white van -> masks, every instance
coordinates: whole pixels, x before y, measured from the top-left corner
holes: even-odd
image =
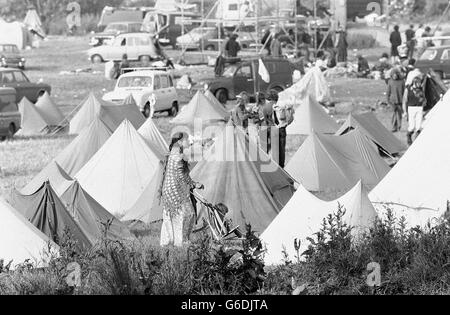
[[[254,11],[254,5],[252,0],[222,0],[218,6],[216,17],[218,19],[222,19],[224,22],[224,27],[233,27],[243,23],[244,25],[248,25],[249,23],[245,18],[252,16]]]

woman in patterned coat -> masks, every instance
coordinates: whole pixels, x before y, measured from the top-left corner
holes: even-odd
[[[189,175],[189,169],[186,157],[182,151],[189,146],[187,134],[177,133],[173,137],[169,148],[170,152],[165,165],[161,196],[163,207],[163,222],[160,242],[161,246],[173,245],[178,247],[182,246],[184,241],[189,239],[195,220],[195,210],[190,197],[192,189],[203,189],[203,185],[194,182]]]

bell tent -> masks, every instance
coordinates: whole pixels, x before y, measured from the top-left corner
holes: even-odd
[[[93,93],[89,93],[88,97],[83,101],[79,107],[80,109],[70,121],[70,125],[69,134],[77,134],[81,133],[84,129],[88,127],[101,111],[101,107],[107,103],[98,99]]]
[[[39,111],[34,104],[29,101],[25,96],[19,104],[19,111],[21,115],[21,128],[18,133],[18,135],[25,136],[34,136],[42,134],[48,133],[50,127]]]
[[[307,139],[289,162],[286,168],[288,173],[310,191],[321,192],[339,192],[348,190],[360,180],[361,180],[366,187],[370,189],[376,186],[384,177],[390,171],[389,167],[378,154],[373,143],[366,139],[357,129],[341,137],[314,134],[307,138]]]
[[[87,129],[86,129],[78,136],[47,166],[37,175],[33,179],[32,181],[21,190],[21,193],[26,195],[34,192],[46,181],[52,178],[52,174],[55,174],[55,163],[65,172],[71,177],[75,176],[78,172],[94,155],[110,137],[112,133],[102,121],[98,118],[96,118]],[[59,192],[61,191],[58,184],[55,189]],[[51,185],[55,185],[53,181]]]
[[[343,135],[355,129],[359,129],[365,136],[376,144],[380,150],[388,155],[393,156],[406,150],[406,146],[388,130],[386,128],[376,117],[372,112],[368,112],[360,114],[350,114],[348,118],[341,128],[337,131],[336,135]]]
[[[49,126],[62,126],[66,120],[58,107],[53,101],[48,93],[49,92],[45,92],[38,100],[35,105],[37,109],[38,109],[42,116]]]
[[[320,231],[324,219],[331,215],[336,214],[340,208],[345,212],[343,219],[345,223],[354,228],[352,232],[356,238],[371,228],[375,222],[377,215],[373,207],[361,182],[360,182],[342,197],[334,201],[328,202],[319,199],[302,187],[300,187],[289,202],[261,236],[262,243],[265,244],[267,250],[264,260],[267,265],[278,265],[283,264],[284,255],[283,254],[284,250],[288,255],[290,260],[296,261],[297,252],[294,243],[300,241],[300,245],[299,254],[302,255],[304,251],[308,249],[309,242],[308,238],[314,238],[314,234]]]
[[[128,120],[125,120],[117,130],[103,146],[75,176],[85,191],[104,207],[110,213],[117,216],[123,216],[137,201],[157,171],[160,164],[161,158],[158,153],[151,149]]]
[[[148,118],[146,122],[139,128],[138,132],[144,139],[148,144],[158,150],[160,154],[165,155],[169,153],[169,147],[167,143],[161,134],[157,127],[153,122],[152,118]]]
[[[0,197],[0,258],[5,264],[9,264],[12,260],[12,267],[29,261],[36,264],[39,268],[45,266],[48,261],[49,247],[51,251],[58,251],[58,246],[53,241],[34,226],[21,214]]]
[[[89,248],[92,244],[87,236],[81,229],[67,210],[52,188],[49,182],[45,182],[37,191],[30,195],[23,195],[16,192],[13,196],[13,204],[16,209],[37,228],[59,245],[68,237],[73,239],[79,248]]]
[[[220,136],[206,154],[204,160],[200,161],[191,172],[192,178],[205,186],[205,190],[200,193],[205,199],[214,204],[223,203],[228,207],[234,225],[239,225],[242,230],[246,224],[250,224],[257,231],[262,233],[292,196],[294,192],[294,183],[287,173],[274,162],[259,148],[257,144],[252,142],[239,127],[228,125]]]
[[[334,134],[339,128],[338,124],[327,114],[320,104],[311,97],[307,97],[302,103],[299,108],[297,108],[295,113],[293,122],[287,129],[288,134],[295,135],[310,135],[313,131],[322,134]]]

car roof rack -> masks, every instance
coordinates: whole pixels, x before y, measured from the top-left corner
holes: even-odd
[[[152,66],[150,67],[138,67],[122,68],[121,70],[121,74],[132,72],[141,71],[165,71],[167,72],[169,68],[165,66]]]

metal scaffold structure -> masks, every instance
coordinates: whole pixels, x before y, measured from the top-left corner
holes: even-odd
[[[243,29],[252,29],[251,34],[251,43],[247,46],[246,53],[255,55],[261,55],[272,38],[274,31],[269,35],[263,43],[261,40],[262,36],[261,32],[262,28],[275,28],[276,32],[289,35],[288,28],[294,32],[294,39],[292,43],[292,53],[297,57],[299,44],[298,39],[298,32],[300,27],[308,27],[306,23],[306,17],[298,14],[297,1],[293,1],[292,7],[287,9],[280,10],[280,0],[276,1],[275,11],[272,15],[268,15],[263,8],[267,8],[274,7],[265,0],[261,0],[245,1],[248,3],[252,2],[253,9],[238,18],[225,18],[223,11],[225,6],[231,2],[228,0],[220,0],[215,2],[211,8],[205,13],[205,0],[202,0],[200,6],[201,19],[189,19],[189,23],[197,23],[203,35],[205,27],[211,26],[217,28],[217,39],[213,40],[217,42],[218,50],[213,53],[217,56],[223,53],[225,38],[224,30],[227,29],[230,34],[234,33],[238,33]],[[183,61],[186,54],[194,54],[206,57],[210,51],[205,52],[204,36],[201,36],[201,40],[198,53],[189,51],[191,45],[182,46],[179,61]],[[323,43],[317,43],[317,32],[314,30],[314,37],[315,41],[314,50],[320,49]],[[184,12],[183,8],[188,2],[188,0],[182,0],[181,7],[183,17]],[[316,3],[314,0],[314,20],[317,16]],[[232,3],[239,3],[244,1],[235,1]],[[185,35],[184,28],[182,34]]]

